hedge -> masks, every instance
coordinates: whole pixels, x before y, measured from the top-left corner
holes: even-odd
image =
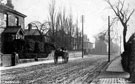
[[[49,43],[42,42],[38,41],[35,41],[31,39],[26,39],[28,40],[25,40],[24,48],[20,56],[22,56],[19,58],[33,58],[38,57],[42,58],[42,56],[45,57],[47,57],[49,53],[51,53],[52,48],[53,50],[53,44]]]

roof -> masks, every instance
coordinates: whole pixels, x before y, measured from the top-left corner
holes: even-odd
[[[2,12],[7,13],[5,12],[10,12],[17,15],[24,17],[25,17],[27,16],[23,14],[9,7],[5,5],[0,3],[0,12]]]
[[[25,35],[41,35],[41,32],[37,29],[29,29],[31,30],[26,29],[25,31],[24,29]]]
[[[11,27],[4,28],[6,29],[2,32],[5,33],[16,33],[20,30],[22,30],[20,26],[13,26]]]

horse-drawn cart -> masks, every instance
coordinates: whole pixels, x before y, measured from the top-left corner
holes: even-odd
[[[61,47],[61,48],[56,49],[54,53],[54,62],[55,64],[58,63],[58,58],[61,57],[62,57],[63,62],[66,63],[68,62],[69,56],[68,52],[65,48]]]

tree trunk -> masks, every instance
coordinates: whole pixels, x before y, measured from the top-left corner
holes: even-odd
[[[124,29],[123,30],[123,41],[124,45],[123,43],[124,47],[124,51],[128,50],[127,49],[126,44],[126,39],[127,29],[127,25],[123,25]]]

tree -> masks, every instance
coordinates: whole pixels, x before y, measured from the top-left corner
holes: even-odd
[[[117,17],[120,21],[123,27],[123,41],[124,45],[123,43],[124,47],[124,50],[128,49],[126,47],[126,36],[127,32],[128,24],[127,24],[130,19],[130,18],[134,12],[135,11],[134,8],[131,12],[129,9],[129,7],[125,8],[124,9],[125,4],[125,0],[124,1],[118,0],[117,4],[115,5],[114,5],[109,1],[111,0],[105,0],[109,5]]]
[[[50,27],[51,31],[50,34],[50,38],[53,40],[51,41],[57,45],[55,46],[63,46],[69,48],[67,49],[72,49],[73,47],[72,43],[74,42],[72,42],[75,38],[75,32],[76,34],[75,29],[75,27],[73,23],[73,17],[71,13],[69,14],[71,15],[65,15],[67,14],[65,8],[63,7],[62,11],[61,8],[58,12],[56,9],[56,4],[55,0],[51,0],[51,3],[49,5],[49,22],[48,20]],[[46,29],[45,27],[44,29]],[[58,40],[55,40],[56,39]]]
[[[1,4],[3,0],[0,0],[0,2]]]
[[[56,4],[55,0],[51,0],[51,3],[49,5],[49,18],[51,23],[52,33],[52,39],[51,37],[53,43],[55,41],[54,38],[54,34],[55,24],[56,12]]]

